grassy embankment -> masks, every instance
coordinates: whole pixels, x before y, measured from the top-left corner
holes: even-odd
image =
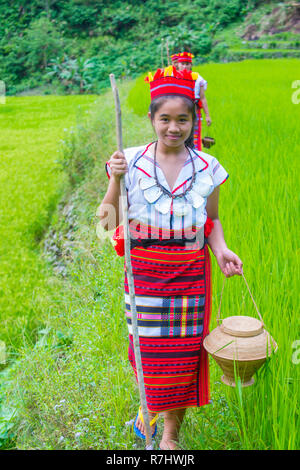
[[[239,254],[244,263],[244,272],[267,328],[278,343],[278,352],[259,373],[254,387],[232,390],[220,383],[220,370],[211,362],[212,405],[203,408],[189,410],[183,429],[181,445],[187,449],[294,449],[299,447],[297,406],[299,375],[299,366],[295,360],[294,341],[298,339],[297,300],[297,250],[295,241],[297,230],[296,182],[298,165],[295,155],[300,151],[296,133],[300,110],[291,100],[297,65],[295,60],[267,61],[204,65],[199,71],[209,82],[207,94],[213,125],[208,132],[217,142],[210,153],[217,157],[231,176],[221,191],[220,214],[228,246]],[[96,165],[91,175],[73,194],[66,207],[65,214],[73,213],[73,241],[69,243],[68,257],[63,258],[68,275],[61,283],[55,278],[56,290],[47,299],[48,319],[34,348],[24,348],[22,357],[7,385],[10,392],[6,407],[16,411],[14,432],[16,436],[14,443],[18,448],[75,449],[128,449],[142,446],[124,423],[136,415],[138,396],[131,369],[127,361],[127,329],[123,315],[122,268],[123,260],[116,257],[109,241],[97,240],[95,211],[103,196],[107,184],[103,164],[115,147],[114,114],[111,94],[99,98],[100,114],[94,119],[106,126],[100,146],[102,162]],[[131,84],[121,86],[125,146],[143,144],[153,137],[152,131],[145,114],[148,91],[139,79],[126,100]],[[248,292],[241,278],[234,278],[226,281],[222,304],[222,315],[256,314]],[[215,318],[219,302],[222,276],[213,259],[213,314],[211,329],[215,327]],[[64,237],[68,232],[67,216],[60,216],[57,211],[54,227]]]
[[[300,35],[290,30],[284,30],[291,22],[291,16],[293,11],[296,18],[295,9],[281,2],[265,2],[251,12],[241,21],[235,22],[229,25],[221,31],[217,31],[214,37],[215,43],[213,52],[221,61],[225,60],[230,62],[248,59],[295,58],[300,58]]]

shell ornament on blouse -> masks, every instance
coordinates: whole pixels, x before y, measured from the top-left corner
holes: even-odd
[[[174,215],[181,217],[188,214],[192,207],[198,209],[206,204],[206,198],[214,191],[214,185],[210,175],[198,173],[195,178],[195,181],[192,187],[183,197],[179,194],[170,196],[166,195],[156,184],[155,178],[151,177],[141,177],[139,180],[140,187],[147,202],[154,205],[157,211],[165,215],[173,209]]]

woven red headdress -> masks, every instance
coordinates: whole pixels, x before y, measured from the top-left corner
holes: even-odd
[[[158,69],[153,77],[150,71],[148,75],[145,79],[146,82],[149,82],[150,86],[151,101],[158,97],[165,95],[174,95],[183,96],[188,98],[194,102],[195,96],[194,92],[195,82],[196,78],[194,73],[186,70],[178,71],[174,66],[170,66],[164,69]]]
[[[180,62],[188,62],[192,63],[192,58],[193,60],[194,56],[192,53],[186,52],[182,52],[177,54],[177,61]]]

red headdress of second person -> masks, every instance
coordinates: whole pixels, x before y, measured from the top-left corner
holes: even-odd
[[[177,54],[177,62],[187,62],[192,63],[192,58],[193,60],[194,56],[192,53],[188,52],[182,52]]]
[[[163,69],[158,69],[153,76],[150,71],[144,80],[150,84],[150,89],[151,101],[160,96],[167,95],[172,95],[183,96],[193,101],[195,100],[194,87],[195,89],[195,75],[193,72],[186,70],[178,71],[174,66],[170,66]]]

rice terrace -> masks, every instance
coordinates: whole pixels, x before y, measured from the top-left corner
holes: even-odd
[[[299,4],[284,9],[278,2],[233,1],[180,1],[175,11],[173,2],[132,1],[106,2],[45,2],[47,8],[32,0],[30,10],[18,0],[8,11],[0,0],[0,15],[8,29],[16,21],[16,14],[23,18],[23,26],[16,25],[15,33],[0,36],[0,78],[7,88],[0,101],[0,237],[0,450],[145,450],[145,441],[137,437],[134,426],[140,404],[139,390],[128,356],[128,333],[124,297],[124,257],[117,256],[112,242],[113,230],[105,231],[99,220],[99,207],[106,194],[109,181],[104,167],[117,148],[115,103],[108,76],[114,72],[120,97],[124,149],[146,145],[158,139],[148,116],[150,100],[149,85],[144,79],[149,72],[169,65],[170,54],[185,49],[194,52],[193,69],[207,80],[206,96],[212,123],[209,127],[202,110],[202,136],[211,136],[216,144],[201,151],[216,158],[230,175],[220,190],[219,216],[229,248],[241,257],[248,289],[241,275],[225,280],[215,256],[211,256],[211,312],[209,332],[217,328],[217,317],[248,316],[263,320],[264,327],[278,345],[255,373],[250,386],[245,386],[235,370],[235,386],[225,385],[221,369],[209,355],[209,405],[188,407],[183,420],[177,450],[299,450],[299,417],[300,343],[298,286],[299,274],[299,197],[297,193],[300,155],[299,125],[300,119]],[[149,34],[141,46],[141,19],[145,6],[154,14],[145,30],[157,23],[158,39]],[[192,16],[184,20],[191,8],[204,9],[207,27],[199,30]],[[153,448],[158,451],[163,432],[163,417],[160,411]],[[41,44],[49,39],[49,47],[38,57]],[[59,61],[61,47],[66,57]],[[289,26],[284,31],[280,21]],[[196,46],[200,40],[203,53]]]

